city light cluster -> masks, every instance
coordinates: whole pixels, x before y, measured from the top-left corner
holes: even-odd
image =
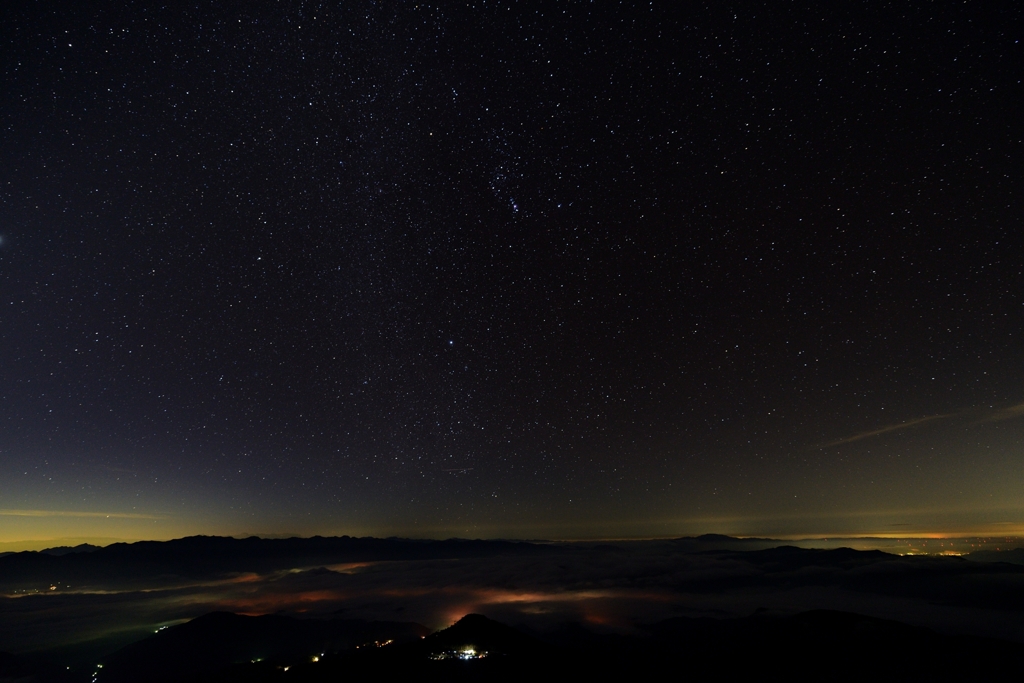
[[[438,653],[433,653],[428,657],[432,660],[439,660],[456,659],[466,661],[480,659],[487,657],[489,653],[483,650],[478,650],[472,646],[465,646],[456,650],[450,650]]]

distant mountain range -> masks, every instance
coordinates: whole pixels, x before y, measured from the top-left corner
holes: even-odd
[[[39,551],[40,553],[55,556],[60,556],[77,553],[90,552],[99,550],[103,547],[85,543],[74,546],[60,546],[46,549]]]
[[[331,537],[274,539],[195,536],[175,540],[117,543],[104,547],[84,544],[0,555],[0,592],[11,593],[87,587],[102,588],[116,584],[121,589],[134,585],[152,587],[155,581],[167,583],[191,579],[202,579],[243,572],[260,572],[358,562],[474,558],[508,555],[549,555],[565,548],[567,544],[492,540],[426,540]],[[766,550],[783,545],[783,541],[758,538],[737,538],[714,534],[658,542],[682,551],[735,550]],[[977,551],[964,556],[971,560],[1024,564],[1024,548],[1005,551]],[[613,548],[618,546],[594,543],[588,547]]]
[[[102,587],[115,584],[122,588],[129,582],[150,584],[157,576],[166,580],[208,578],[215,575],[243,572],[264,572],[297,567],[308,567],[357,562],[471,558],[507,555],[550,554],[566,546],[558,543],[491,540],[419,540],[391,538],[318,537],[277,539],[194,536],[175,540],[117,543],[103,547],[84,544],[73,547],[62,546],[39,551],[0,554],[0,591],[48,590],[51,585],[61,588]],[[782,543],[768,539],[741,539],[714,534],[686,537],[664,542],[701,549],[759,546]]]
[[[85,543],[74,546],[58,546],[37,551],[25,551],[28,552],[36,552],[49,555],[58,556],[75,553],[86,552],[91,552],[100,549],[102,546]],[[0,552],[0,557],[17,554],[8,550],[7,552]]]
[[[243,572],[264,572],[291,568],[357,562],[397,560],[453,559],[508,554],[545,553],[552,547],[542,544],[508,541],[379,539],[375,538],[325,537],[274,539],[195,536],[175,540],[117,543],[104,547],[85,546],[13,553],[0,557],[0,591],[31,590],[47,590],[50,585],[60,587],[104,586],[116,583],[119,587],[144,582],[148,585],[157,576],[166,580],[207,578],[223,574]]]

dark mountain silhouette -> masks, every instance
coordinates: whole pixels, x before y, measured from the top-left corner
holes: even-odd
[[[1024,548],[1013,548],[1015,549],[1002,551],[996,550],[985,550],[972,552],[966,555],[965,558],[972,561],[989,562],[1002,562],[1020,565],[1024,565]]]
[[[103,547],[85,543],[74,546],[59,546],[45,549],[37,552],[45,555],[60,556],[77,553],[90,552],[99,550]]]
[[[1014,666],[1024,652],[1024,645],[989,639],[943,635],[921,627],[844,612],[818,610],[785,617],[759,615],[729,620],[675,618],[646,626],[638,636],[596,634],[576,624],[568,624],[560,631],[537,637],[474,613],[450,627],[419,640],[410,625],[348,625],[346,633],[381,633],[402,628],[411,641],[384,645],[378,636],[360,648],[350,647],[313,660],[309,653],[309,624],[294,619],[212,614],[194,621],[191,629],[180,628],[174,638],[155,636],[112,657],[99,676],[99,681],[203,681],[210,683],[304,682],[394,680],[437,681],[610,681],[673,678],[701,681],[767,680],[772,681],[918,681],[977,680]],[[277,641],[278,656],[253,663],[255,651]],[[235,661],[249,657],[251,661],[233,665],[219,648],[233,648]],[[217,643],[202,641],[211,636]]]
[[[106,658],[97,676],[99,683],[199,681],[268,681],[288,670],[288,680],[332,680],[336,674],[343,677],[416,675],[431,680],[434,673],[446,678],[453,672],[475,674],[482,667],[490,678],[502,679],[506,672],[521,671],[523,666],[547,663],[555,648],[527,634],[478,614],[468,615],[449,628],[427,635],[430,631],[414,623],[306,620],[273,615],[250,617],[218,611],[174,627],[125,648]],[[471,647],[473,655],[471,662],[466,655]]]
[[[340,680],[375,681],[379,680],[450,681],[521,681],[528,677],[549,680],[554,676],[563,681],[573,672],[565,665],[576,662],[576,652],[564,651],[524,632],[478,614],[469,614],[451,626],[417,641],[359,648],[335,657],[326,657],[317,662],[307,661],[288,666],[288,681],[336,681]],[[225,670],[207,680],[211,683],[251,683],[257,681],[276,680],[270,667],[257,663]],[[284,672],[283,664],[279,664],[278,672]]]
[[[1024,645],[991,639],[940,634],[928,629],[895,621],[830,610],[815,610],[786,617],[775,617],[756,614],[744,619],[726,620],[704,619],[671,619],[647,627],[652,639],[641,647],[642,651],[676,651],[685,654],[698,678],[706,680],[738,680],[749,677],[772,680],[822,680],[845,681],[878,680],[975,680],[986,672],[997,672],[1024,654]]]
[[[793,546],[782,545],[774,548],[759,550],[743,551],[742,557],[746,562],[768,569],[791,569],[810,565],[826,567],[850,568],[872,564],[877,562],[897,559],[898,556],[876,550],[859,551],[850,548],[824,549],[806,549]],[[737,551],[716,551],[724,553]]]
[[[166,682],[191,680],[218,672],[233,664],[261,662],[309,662],[312,657],[352,650],[363,643],[393,641],[398,643],[421,640],[430,630],[413,623],[298,619],[275,615],[252,617],[223,612],[215,612],[164,630],[151,637],[124,648],[105,659],[99,678],[104,683],[130,683],[135,681]]]
[[[683,537],[677,540],[687,541],[690,540],[702,543],[722,543],[743,544],[748,543],[779,542],[774,539],[753,537],[741,538],[720,534],[703,534],[696,537]]]
[[[24,657],[5,652],[0,652],[0,681],[24,679],[37,673],[39,669],[36,663]]]
[[[536,638],[516,629],[478,614],[468,614],[453,625],[430,635],[426,638],[410,646],[410,650],[429,656],[459,651],[469,646],[480,652],[487,652],[489,656],[511,656],[534,655],[549,648]]]
[[[110,587],[121,589],[187,580],[208,579],[240,572],[260,572],[352,562],[477,558],[508,555],[548,555],[565,551],[565,546],[558,544],[504,541],[451,539],[438,541],[389,538],[322,537],[273,539],[194,536],[167,541],[145,541],[133,543],[117,543],[104,547],[83,544],[72,547],[57,547],[39,551],[0,553],[0,592],[43,591],[53,585],[59,588]],[[772,543],[771,539],[741,539],[709,533],[705,536],[680,538],[669,543],[682,549],[725,551]],[[599,543],[596,548],[621,552],[623,548]]]
[[[422,541],[418,540],[339,537],[324,537],[275,539],[194,536],[163,542],[118,543],[92,551],[61,554],[31,551],[14,553],[0,557],[0,591],[35,589],[45,590],[49,585],[102,586],[117,584],[121,587],[150,582],[156,579],[167,580],[208,578],[237,572],[265,572],[279,569],[340,563],[391,560],[451,559],[508,554],[549,553],[549,546],[519,542],[467,540]]]

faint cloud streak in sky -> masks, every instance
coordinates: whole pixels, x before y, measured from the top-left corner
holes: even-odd
[[[971,413],[978,414],[973,410],[966,410],[961,412],[933,415],[924,417],[856,434],[829,442],[816,445],[812,448],[821,448],[838,446],[917,426],[934,421],[965,416]],[[981,424],[1002,421],[1024,417],[1024,403],[1023,403],[996,410],[976,420],[973,424]]]
[[[818,448],[831,447],[850,443],[884,434],[898,431],[930,422],[955,416],[955,413],[928,416],[905,422],[888,426],[873,430],[859,433],[854,435],[833,441],[817,445]]]
[[[1020,417],[1024,417],[1024,402],[1016,405],[1001,409],[984,418],[978,420],[978,423],[984,423],[1008,420]]]
[[[0,516],[29,517],[60,517],[93,518],[140,519],[165,519],[166,515],[161,515],[138,513],[127,513],[105,512],[47,510],[19,509],[0,509]]]

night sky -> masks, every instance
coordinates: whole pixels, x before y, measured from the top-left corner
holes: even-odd
[[[654,536],[696,533],[803,534],[1001,533],[1024,529],[1024,90],[1024,12],[1017,3],[886,2],[749,3],[477,2],[473,3],[352,2],[3,3],[0,26],[0,543],[42,538],[164,538],[194,533],[325,534],[549,538]]]

